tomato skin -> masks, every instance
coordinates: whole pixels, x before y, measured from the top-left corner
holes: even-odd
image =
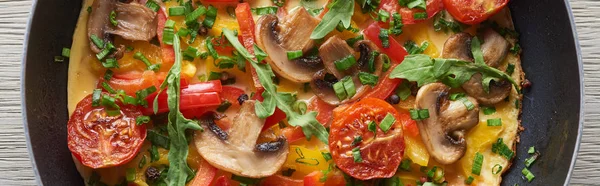
[[[101,168],[105,168],[124,164],[132,160],[138,153],[146,137],[146,125],[137,126],[135,121],[137,117],[142,115],[138,108],[132,105],[124,105],[117,100],[116,102],[120,107],[121,111],[121,115],[117,116],[107,116],[104,107],[92,107],[92,96],[88,95],[78,103],[77,107],[71,116],[67,125],[68,133],[68,147],[74,156],[84,165],[94,169]]]
[[[443,3],[447,10],[453,17],[455,19],[460,22],[471,25],[478,24],[484,21],[493,15],[497,13],[505,7],[509,0],[486,0],[482,1],[464,0],[443,0]],[[485,7],[487,4],[487,8]]]
[[[210,186],[213,181],[214,178],[218,169],[209,164],[207,161],[203,160],[200,164],[195,176],[188,186]]]
[[[390,13],[398,12],[401,15],[403,24],[415,24],[424,21],[433,17],[445,7],[441,0],[426,0],[426,11],[419,9],[415,8],[411,9],[407,7],[403,7],[399,5],[397,0],[381,0],[379,7],[379,9],[382,9]],[[417,20],[414,19],[414,14],[420,12],[427,12],[427,19]]]
[[[221,100],[220,93],[222,90],[221,82],[217,80],[192,84],[185,86],[187,87],[182,86],[180,97],[180,110],[184,111],[185,110],[193,109],[203,107],[217,106],[221,104]],[[167,102],[168,96],[166,91],[162,91],[158,96],[158,110],[157,114],[162,113],[169,111]],[[158,92],[155,92],[146,98],[148,105],[147,107],[140,107],[144,115],[150,115],[154,114],[153,108],[154,100]]]
[[[294,179],[284,176],[277,174],[265,178],[260,185],[263,186],[302,186],[304,185],[303,180],[298,180]]]
[[[116,90],[124,90],[126,94],[131,96],[135,96],[135,92],[144,89],[148,88],[152,86],[159,87],[159,80],[158,80],[155,72],[151,71],[144,71],[143,73],[137,72],[129,72],[122,74],[115,74],[110,80],[106,81],[112,88]],[[98,83],[97,87],[102,89],[102,84],[106,80],[102,79]]]
[[[340,170],[355,178],[363,180],[378,178],[388,178],[394,175],[402,159],[405,147],[402,126],[402,118],[395,108],[383,100],[374,98],[365,98],[360,101],[350,106],[341,113],[334,114],[334,118],[330,130],[329,146],[334,161]],[[379,125],[381,121],[389,112],[396,119],[392,126],[387,132],[383,132]],[[362,162],[355,162],[351,151],[356,147],[360,148]],[[372,121],[376,121],[376,133],[369,131],[367,125]],[[347,138],[353,139],[357,136],[362,136],[363,141],[356,145],[351,144],[353,140],[347,140]]]

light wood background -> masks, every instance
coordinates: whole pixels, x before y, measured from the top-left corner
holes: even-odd
[[[26,145],[21,117],[20,84],[20,73],[24,34],[32,4],[32,0],[0,0],[0,139],[0,185],[35,185],[36,183]],[[577,27],[578,36],[582,51],[584,64],[585,92],[585,120],[582,141],[573,175],[571,181],[571,185],[600,185],[600,72],[600,45],[600,0],[570,0]]]

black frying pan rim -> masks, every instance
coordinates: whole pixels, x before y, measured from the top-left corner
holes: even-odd
[[[21,108],[24,130],[28,153],[37,185],[43,185],[40,176],[35,160],[29,134],[29,128],[27,120],[26,95],[25,89],[26,67],[26,62],[28,51],[29,36],[31,31],[31,26],[37,6],[37,0],[33,0],[32,4],[31,13],[29,16],[24,36],[23,47],[23,52],[21,69],[20,88]],[[579,78],[580,100],[580,107],[578,127],[578,133],[576,138],[576,142],[568,172],[563,185],[568,185],[573,172],[581,142],[583,128],[585,99],[584,100],[585,90],[583,72],[583,63],[582,56],[575,25],[574,18],[571,7],[568,0],[564,0],[565,6],[569,17],[571,30],[577,57]]]

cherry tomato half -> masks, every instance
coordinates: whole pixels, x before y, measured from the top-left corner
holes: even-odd
[[[136,118],[143,115],[137,107],[130,105],[124,105],[117,101],[117,103],[120,107],[120,115],[116,116],[108,116],[104,107],[92,107],[92,96],[89,95],[79,102],[75,110],[71,116],[67,126],[68,130],[68,147],[74,156],[84,165],[95,169],[116,166],[124,164],[133,159],[137,154],[146,137],[146,129],[145,125],[136,126]]]
[[[394,175],[403,157],[405,145],[403,135],[402,118],[393,106],[380,99],[372,98],[365,98],[360,101],[343,110],[335,110],[342,112],[334,114],[334,118],[330,130],[329,146],[334,161],[340,170],[355,178],[363,180],[378,178],[388,178]],[[379,125],[389,112],[395,119],[388,131],[384,132]],[[375,121],[375,131],[370,131],[368,125]],[[355,138],[362,138],[361,142],[355,143]]]
[[[403,24],[413,24],[421,22],[433,17],[440,11],[443,9],[443,5],[442,0],[426,0],[426,11],[418,8],[409,9],[411,8],[400,6],[397,0],[381,0],[379,8],[384,10],[390,13],[397,12],[401,15]],[[420,13],[425,11],[427,14],[427,19],[415,19],[414,17],[415,13]]]
[[[509,0],[482,0],[478,1],[470,0],[443,0],[443,3],[447,10],[453,17],[455,19],[463,23],[472,25],[480,23],[484,21],[491,16],[497,13],[504,7],[505,7]]]

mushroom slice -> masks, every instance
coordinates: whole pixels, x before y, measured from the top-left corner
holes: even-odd
[[[505,80],[501,80],[500,82],[491,81],[489,85],[489,92],[485,92],[483,88],[482,81],[482,75],[479,73],[475,73],[471,78],[471,79],[463,84],[462,87],[467,94],[477,99],[481,104],[488,105],[492,105],[504,100],[510,93],[512,87],[511,83]]]
[[[339,71],[335,66],[335,61],[342,59],[350,55],[354,55],[354,50],[343,40],[335,35],[325,41],[319,48],[319,55],[321,56],[324,65],[328,72],[332,74],[337,78],[340,79],[348,75],[352,75],[357,70],[356,65],[347,70],[343,71]]]
[[[482,51],[485,63],[489,66],[497,68],[504,59],[507,54],[509,50],[510,45],[508,41],[502,36],[498,33],[492,29],[487,29],[483,34],[483,39],[484,41],[481,46]]]
[[[232,173],[237,175],[254,178],[266,177],[276,173],[287,159],[288,150],[288,145],[285,141],[278,151],[264,152],[255,151],[257,141],[265,120],[259,118],[255,113],[255,101],[249,100],[243,103],[238,114],[235,119],[232,126],[228,131],[228,140],[222,140],[212,132],[196,132],[194,138],[194,142],[198,152],[204,159],[212,165],[218,168]]]
[[[139,40],[148,41],[157,35],[156,34],[157,20],[155,19],[156,13],[147,7],[143,5],[133,2],[128,4],[119,2],[115,0],[95,0],[92,6],[93,11],[91,13],[88,19],[88,37],[95,35],[106,42],[108,41],[112,41],[110,34],[118,35],[129,40]],[[117,14],[115,18],[118,23],[115,27],[110,21],[110,16],[113,11]],[[97,53],[101,51],[90,39],[90,47],[93,52]]]
[[[436,161],[442,164],[450,164],[455,162],[461,158],[464,154],[467,146],[465,139],[465,132],[479,123],[479,107],[477,101],[473,98],[469,97],[465,98],[474,104],[474,108],[469,111],[462,101],[450,101],[448,98],[449,87],[441,83],[432,83],[421,87],[417,94],[415,105],[416,109],[427,109],[429,112],[429,118],[417,122],[421,135],[421,137],[429,152]]]
[[[359,58],[357,59],[357,63],[360,70],[364,72],[368,72],[370,71],[369,67],[370,53],[376,50],[377,48],[375,44],[368,40],[363,40],[356,42],[354,46],[354,50],[359,52]],[[374,59],[373,64],[374,70],[373,74],[378,76],[382,73],[383,63],[383,59],[381,55],[379,55]]]
[[[256,42],[259,47],[265,50],[269,55],[266,59],[276,73],[285,78],[295,82],[310,82],[314,73],[323,68],[320,61],[296,59],[297,60],[289,60],[287,57],[287,51],[301,50],[305,52],[314,47],[314,41],[308,39],[313,29],[318,25],[319,21],[308,14],[305,9],[300,8],[284,18],[278,26],[279,19],[274,15],[265,15],[259,18],[257,22],[256,37]]]
[[[467,33],[462,32],[456,34],[449,37],[444,44],[441,57],[443,58],[458,59],[472,62],[473,60],[472,52],[470,48],[471,48],[471,41],[472,37],[471,35]]]

